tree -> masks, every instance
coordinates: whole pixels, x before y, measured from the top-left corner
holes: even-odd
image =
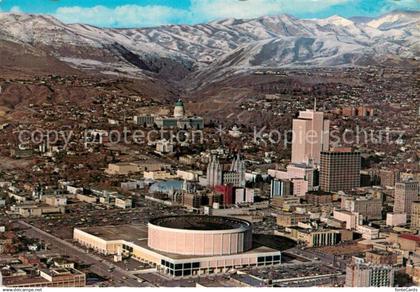
[[[409,275],[404,272],[397,272],[395,273],[394,282],[394,286],[397,287],[409,287],[413,285],[412,279]]]

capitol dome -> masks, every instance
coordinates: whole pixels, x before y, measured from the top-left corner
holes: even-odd
[[[185,113],[184,105],[182,100],[180,99],[176,102],[174,110],[174,117],[176,118],[180,118],[184,117]]]

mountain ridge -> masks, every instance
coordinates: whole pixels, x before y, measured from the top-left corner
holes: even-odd
[[[64,24],[52,16],[31,14],[0,13],[0,40],[12,41],[42,49],[74,68],[97,71],[106,74],[124,74],[128,76],[141,78],[150,74],[165,77],[177,75],[175,79],[179,80],[192,72],[220,69],[232,69],[245,70],[264,67],[311,67],[334,66],[362,66],[380,64],[383,57],[390,56],[397,60],[418,59],[420,55],[419,41],[420,35],[420,12],[404,12],[396,11],[365,22],[359,22],[339,16],[333,16],[323,19],[300,19],[290,15],[266,16],[253,19],[225,19],[197,25],[171,25],[147,28],[101,28],[84,24]]]

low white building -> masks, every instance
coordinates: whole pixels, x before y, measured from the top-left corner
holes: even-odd
[[[362,234],[362,238],[370,240],[379,238],[379,229],[370,226],[364,225],[358,225],[356,229],[357,231],[358,232]]]
[[[345,210],[335,210],[334,209],[333,214],[334,219],[345,222],[346,224],[346,229],[352,230],[350,229],[356,229],[357,224],[358,226],[359,217],[357,213],[355,213]]]
[[[75,187],[75,186],[68,185],[66,188],[67,191],[71,194],[76,194],[81,193],[83,192],[83,188],[79,187]]]
[[[405,225],[407,222],[407,214],[405,213],[387,213],[386,221],[386,225],[389,226],[396,226]]]
[[[169,171],[163,170],[159,171],[145,171],[144,174],[144,179],[147,180],[162,180],[173,179],[177,177],[178,176],[171,174]]]
[[[188,170],[177,170],[176,174],[180,179],[188,181],[197,181],[199,180],[199,176],[203,175],[203,173],[202,171]]]
[[[169,154],[174,152],[174,143],[171,142],[164,139],[159,141],[156,144],[156,150],[158,153],[165,154]]]
[[[127,209],[132,208],[133,203],[131,198],[116,198],[115,201],[115,206],[123,209]]]

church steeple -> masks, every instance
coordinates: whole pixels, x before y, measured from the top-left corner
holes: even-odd
[[[245,187],[245,164],[243,160],[241,159],[241,155],[238,153],[236,157],[232,162],[230,171],[238,173],[240,178],[240,183],[238,184],[242,187]]]
[[[222,176],[223,178],[222,168],[216,155],[212,155],[210,158],[209,164],[207,170],[207,182],[208,186],[213,187],[222,184]]]

